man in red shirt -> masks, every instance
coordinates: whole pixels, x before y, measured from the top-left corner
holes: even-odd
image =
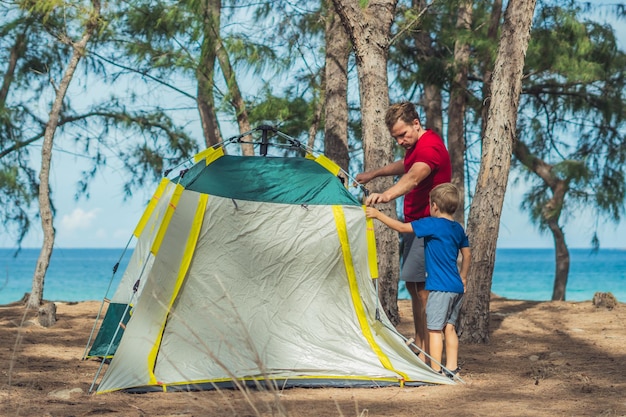
[[[404,222],[410,222],[430,215],[429,208],[429,193],[437,185],[451,181],[451,160],[442,138],[434,132],[423,128],[414,105],[409,102],[400,102],[391,106],[386,113],[385,122],[390,133],[397,143],[406,150],[404,159],[396,161],[380,168],[358,174],[355,179],[359,184],[364,184],[379,176],[402,176],[395,184],[381,193],[371,193],[366,200],[366,205],[370,206],[379,203],[386,203],[404,195]],[[405,281],[407,289],[411,296],[415,328],[415,343],[421,351],[429,352],[425,312],[428,291],[424,289],[426,277],[424,262],[424,245],[423,238],[416,238],[413,233],[402,234],[404,246],[402,268],[400,278]],[[420,352],[419,357],[426,362],[426,356]]]

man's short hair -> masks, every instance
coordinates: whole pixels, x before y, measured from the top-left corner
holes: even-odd
[[[389,107],[386,113],[385,118],[385,122],[387,127],[390,132],[394,125],[400,120],[410,125],[415,120],[421,121],[414,104],[408,101],[404,101],[393,104]]]

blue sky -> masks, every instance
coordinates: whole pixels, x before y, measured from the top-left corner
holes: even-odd
[[[129,201],[124,201],[122,187],[124,181],[123,170],[112,162],[105,172],[97,176],[90,189],[91,196],[89,200],[74,201],[75,184],[69,180],[78,178],[81,168],[87,168],[85,160],[64,146],[64,153],[58,148],[54,153],[50,182],[55,191],[54,203],[57,208],[55,226],[57,231],[55,247],[64,248],[120,248],[125,246],[131,237],[132,232],[153,192],[155,186],[136,193]],[[503,208],[498,241],[498,248],[553,248],[553,241],[550,234],[541,235],[528,219],[528,215],[520,211],[519,206],[524,189],[522,185],[514,185],[509,182]],[[590,247],[590,242],[596,221],[589,213],[581,212],[575,217],[568,219],[565,228],[566,240],[569,248],[583,248]],[[618,225],[600,220],[598,226],[601,248],[615,248],[626,249],[626,218]],[[23,247],[40,247],[43,239],[40,224],[37,220],[33,225],[32,230],[23,243]],[[610,22],[616,30],[622,50],[626,43],[626,25],[611,18]],[[14,238],[3,232],[0,236],[0,247],[11,248],[15,246]],[[226,132],[225,137],[229,137],[237,132]],[[34,148],[34,155],[41,150]]]
[[[51,178],[51,183],[55,190],[55,203],[57,207],[57,215],[55,219],[56,235],[56,247],[71,248],[122,248],[127,244],[138,221],[156,186],[146,189],[135,194],[131,200],[124,201],[122,190],[123,174],[113,167],[97,177],[92,185],[90,199],[74,201],[74,183],[67,182],[67,178],[76,178],[79,166],[85,163],[81,157],[65,153],[55,153]],[[521,212],[519,208],[520,199],[523,192],[522,186],[509,184],[504,202],[499,234],[498,248],[553,248],[553,241],[550,234],[542,235],[531,224],[526,213]],[[583,212],[578,216],[569,220],[565,227],[566,238],[569,248],[589,248],[595,222],[590,215]],[[626,219],[617,226],[611,223],[599,223],[601,247],[626,249]],[[33,229],[24,242],[24,247],[40,247],[43,237],[40,224],[35,222]],[[14,247],[13,241],[4,233],[0,238],[0,247]]]

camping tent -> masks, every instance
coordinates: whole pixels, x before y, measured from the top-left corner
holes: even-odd
[[[371,221],[366,219],[362,205],[338,179],[339,167],[322,155],[313,157],[229,156],[218,146],[196,156],[196,164],[172,180],[163,179],[134,233],[139,240],[113,300],[118,331],[103,323],[97,338],[109,339],[104,345],[112,346],[114,336],[120,341],[96,392],[116,391],[187,390],[265,384],[281,387],[415,385],[427,383],[452,383],[449,379],[435,373],[412,352],[379,307],[374,281],[377,276],[374,232]]]

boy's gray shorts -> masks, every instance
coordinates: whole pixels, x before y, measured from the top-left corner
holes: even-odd
[[[403,259],[400,277],[401,280],[408,282],[425,282],[426,278],[424,252],[424,242],[423,238],[417,238],[414,233],[402,233],[403,241]]]
[[[427,302],[426,308],[427,330],[443,330],[447,323],[451,324],[456,327],[463,299],[464,294],[451,292],[437,291],[430,291]]]

